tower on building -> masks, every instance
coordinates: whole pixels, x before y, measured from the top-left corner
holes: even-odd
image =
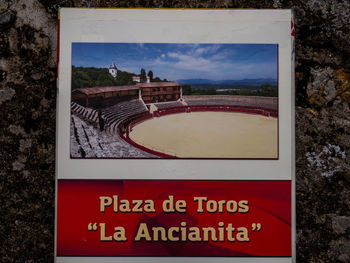
[[[109,73],[115,78],[117,76],[117,72],[118,70],[114,62],[112,62],[112,63],[109,67]]]

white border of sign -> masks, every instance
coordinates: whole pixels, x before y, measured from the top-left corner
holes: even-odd
[[[215,258],[216,262],[295,262],[295,184],[294,175],[295,171],[294,144],[294,76],[294,62],[291,52],[292,48],[291,23],[292,14],[291,10],[232,10],[132,9],[87,9],[61,8],[60,13],[60,29],[59,44],[60,48],[57,114],[56,167],[56,179],[150,179],[245,180],[292,180],[292,206],[293,210],[292,219],[292,258]],[[279,160],[236,160],[150,159],[70,159],[70,114],[71,92],[71,51],[73,42],[150,43],[262,43],[278,44],[279,54],[279,104]],[[77,262],[156,262],[212,262],[213,258],[156,258],[96,257],[92,258],[84,257],[56,257],[56,263]]]

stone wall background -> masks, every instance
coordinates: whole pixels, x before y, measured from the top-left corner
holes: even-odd
[[[296,131],[297,262],[350,262],[350,66],[350,0],[299,0],[295,1],[283,0],[220,0],[216,1],[202,0],[133,0],[78,0],[72,1],[57,0],[1,0],[0,6],[0,173],[0,262],[53,262],[54,238],[54,210],[55,128],[56,100],[55,94],[57,14],[58,7],[150,7],[213,8],[293,8],[296,16]]]

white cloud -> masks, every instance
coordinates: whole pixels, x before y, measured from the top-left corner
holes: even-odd
[[[197,48],[194,52],[195,55],[202,55],[202,54],[207,52],[207,48]]]
[[[176,59],[178,59],[178,61],[173,64],[176,68],[192,70],[201,71],[203,72],[215,70],[219,64],[218,63],[214,63],[209,60],[202,57],[195,57],[179,53],[171,52],[169,54],[168,52],[168,57]]]
[[[181,54],[174,52],[170,52],[166,55],[168,55],[168,57],[174,58],[178,58],[182,55]]]
[[[136,64],[147,68],[147,70],[152,69],[156,76],[173,80],[179,78],[206,78],[215,80],[226,79],[262,78],[269,77],[273,77],[276,73],[276,67],[275,63],[268,62],[262,63],[244,63],[227,59],[227,51],[213,53],[213,56],[204,55],[200,56],[196,55],[193,53],[174,51],[175,52],[162,53],[155,59],[142,60],[142,63],[133,61],[131,64],[127,63],[131,72],[135,72],[139,73],[139,68],[131,67]],[[199,48],[197,53],[208,51]]]
[[[204,47],[200,47],[195,49],[193,53],[198,56],[199,55],[208,54],[217,52],[220,46],[218,45],[209,45],[211,46]]]
[[[148,64],[152,66],[154,65],[157,66],[171,65],[170,63],[164,60],[160,57],[159,57],[154,60],[148,61]]]

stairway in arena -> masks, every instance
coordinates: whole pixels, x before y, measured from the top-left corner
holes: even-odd
[[[74,102],[71,102],[71,107],[72,113],[73,113],[84,118],[85,119],[90,121],[91,122],[98,122],[98,111],[94,109],[84,107]]]

